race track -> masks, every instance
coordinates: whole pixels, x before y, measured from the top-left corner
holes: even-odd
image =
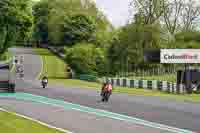
[[[63,101],[64,101],[93,108],[94,109],[99,109],[124,115],[166,125],[178,128],[191,130],[196,132],[200,132],[199,124],[200,122],[200,104],[196,103],[179,102],[177,101],[163,99],[156,97],[136,96],[132,96],[125,94],[113,94],[109,103],[103,103],[99,102],[99,92],[92,90],[85,89],[74,86],[70,87],[66,87],[58,85],[47,87],[49,88],[43,89],[40,86],[40,82],[35,79],[41,68],[41,61],[40,57],[33,53],[31,49],[16,49],[12,49],[18,54],[24,54],[25,58],[24,66],[25,68],[25,81],[17,80],[17,92],[24,93],[29,93]],[[136,124],[130,122],[117,120],[110,118],[87,113],[75,110],[66,110],[61,107],[56,107],[52,105],[48,106],[41,103],[34,103],[29,101],[16,100],[13,98],[0,98],[0,106],[7,109],[7,108],[22,114],[30,116],[45,122],[61,128],[66,128],[77,133],[100,133],[104,132],[123,133],[121,132],[128,133],[138,132],[145,133],[157,133],[155,132],[163,133],[170,131]]]

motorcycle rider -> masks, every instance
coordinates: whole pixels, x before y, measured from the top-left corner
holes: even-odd
[[[44,89],[47,85],[48,83],[48,77],[46,76],[45,75],[42,79],[42,85]]]
[[[17,70],[21,79],[24,78],[24,66],[20,64],[18,68],[17,69],[19,70]]]
[[[111,82],[108,80],[107,82],[103,84],[102,91],[101,90],[102,102],[106,101],[104,102],[108,102],[109,98],[112,93],[112,89],[113,89]]]

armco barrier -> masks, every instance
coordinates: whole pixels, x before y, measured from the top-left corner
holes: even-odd
[[[79,77],[75,77],[81,80],[89,81],[94,82],[98,80],[96,76],[84,74],[82,75],[77,76]],[[114,80],[113,79],[113,81],[114,81]]]
[[[175,83],[170,82],[166,81],[150,80],[138,80],[122,78],[103,78],[103,80],[101,81],[106,82],[108,80],[110,80],[114,86],[118,86],[134,88],[141,88],[153,90],[157,90],[165,92],[180,94],[186,93],[185,92],[185,90],[183,85],[178,85]]]

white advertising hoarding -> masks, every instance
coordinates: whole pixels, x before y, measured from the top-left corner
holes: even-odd
[[[160,59],[161,63],[167,63],[171,64],[180,63],[200,63],[200,49],[161,49],[160,52]]]

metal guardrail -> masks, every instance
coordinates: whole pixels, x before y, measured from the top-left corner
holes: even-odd
[[[81,75],[74,77],[77,79],[78,79],[91,82],[95,82],[99,79],[97,77],[93,75],[81,74]]]

